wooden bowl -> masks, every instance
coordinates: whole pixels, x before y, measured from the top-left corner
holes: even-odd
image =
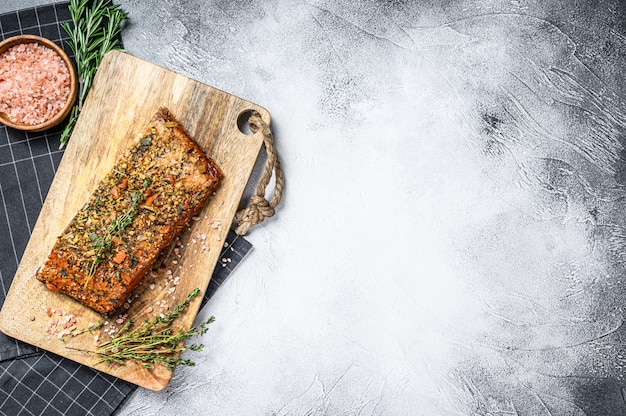
[[[62,49],[49,39],[34,35],[20,35],[5,39],[4,41],[0,42],[0,54],[4,53],[8,49],[19,44],[36,43],[48,47],[57,53],[62,59],[68,68],[70,76],[70,92],[67,101],[62,109],[51,118],[40,124],[35,125],[11,121],[4,112],[0,112],[0,123],[15,129],[34,132],[42,131],[50,128],[58,124],[66,118],[71,110],[76,100],[78,87],[78,82],[74,65],[68,56]]]

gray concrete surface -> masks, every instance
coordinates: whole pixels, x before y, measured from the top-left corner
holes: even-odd
[[[624,154],[626,15],[618,1],[585,1],[574,4],[557,1],[281,1],[121,0],[131,19],[123,35],[128,52],[264,106],[273,115],[273,127],[287,179],[287,191],[278,213],[248,236],[256,249],[201,313],[200,319],[213,314],[218,320],[202,341],[207,346],[194,368],[178,368],[170,386],[161,392],[139,390],[118,413],[127,415],[626,415],[624,321],[626,219]],[[43,2],[4,0],[0,12]]]

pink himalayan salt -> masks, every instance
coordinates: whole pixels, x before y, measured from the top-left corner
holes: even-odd
[[[67,102],[70,92],[70,73],[64,61],[53,49],[36,43],[29,43],[13,46],[0,55],[0,109],[11,121],[32,125],[40,124],[50,119],[63,109]]]

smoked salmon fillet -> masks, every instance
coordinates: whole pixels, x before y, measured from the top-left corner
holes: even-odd
[[[148,272],[159,255],[172,241],[210,197],[223,174],[216,165],[188,135],[166,108],[161,108],[154,114],[141,132],[136,136],[108,174],[102,179],[88,200],[58,237],[47,259],[35,276],[50,289],[67,295],[101,314],[110,314],[123,304]]]

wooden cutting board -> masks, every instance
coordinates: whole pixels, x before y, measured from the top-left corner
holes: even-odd
[[[69,348],[94,351],[96,334],[101,342],[110,336],[111,330],[121,328],[120,322],[131,319],[137,324],[181,303],[195,288],[206,290],[228,231],[263,142],[262,134],[244,134],[238,127],[238,117],[250,110],[258,111],[266,123],[270,123],[270,114],[259,106],[122,52],[114,51],[104,57],[31,236],[0,315],[0,330],[10,336],[149,389],[158,390],[166,386],[173,372],[162,366],[149,371],[141,365],[129,362],[125,365],[99,363],[96,356]],[[224,177],[215,195],[180,236],[181,247],[168,249],[162,268],[156,275],[147,276],[131,298],[130,307],[106,319],[64,295],[51,292],[35,278],[36,271],[47,257],[57,237],[85,202],[128,144],[160,106],[166,106],[189,134],[217,164],[223,171]],[[57,337],[67,319],[74,320],[78,330],[100,321],[106,321],[104,327],[94,332],[75,336]],[[197,313],[202,296],[197,296],[183,315],[176,322],[176,329],[189,330]]]

